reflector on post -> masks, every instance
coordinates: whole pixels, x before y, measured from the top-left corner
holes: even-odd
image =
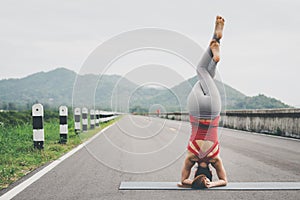
[[[90,111],[90,129],[94,129],[95,127],[95,112],[92,108]]]
[[[96,127],[99,127],[99,110],[97,110],[95,111],[96,123]]]
[[[34,148],[41,149],[45,148],[44,147],[44,135],[43,120],[44,112],[42,104],[34,104],[32,107],[33,126],[33,136]]]
[[[83,131],[87,131],[88,123],[88,118],[87,120],[88,116],[88,109],[84,107],[83,109],[82,107],[82,129]]]
[[[68,128],[67,117],[68,119],[68,108],[65,106],[61,106],[59,107],[60,123],[60,143],[62,144],[66,144],[67,140]]]
[[[81,112],[80,108],[75,108],[74,111],[74,115],[75,129],[75,133],[78,134],[80,132],[81,128],[81,123],[80,125],[81,119]]]

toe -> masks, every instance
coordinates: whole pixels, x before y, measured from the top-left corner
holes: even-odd
[[[218,17],[217,15],[216,20],[220,22],[220,21],[223,22],[225,21],[223,17],[219,16]]]

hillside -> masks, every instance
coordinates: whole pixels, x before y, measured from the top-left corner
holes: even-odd
[[[59,68],[48,72],[41,72],[33,74],[24,78],[16,79],[0,80],[0,109],[8,110],[23,109],[30,109],[32,104],[38,102],[43,103],[45,107],[57,107],[62,104],[84,106],[92,105],[95,101],[95,106],[107,110],[111,109],[126,112],[138,107],[143,110],[148,111],[154,105],[160,105],[167,111],[186,111],[186,104],[187,97],[190,92],[192,87],[197,81],[196,77],[191,78],[168,90],[159,88],[144,87],[140,87],[129,80],[117,75],[103,75],[100,79],[98,75],[89,74],[79,76],[74,72],[64,68]],[[248,97],[240,92],[229,86],[216,81],[217,86],[221,94],[224,109],[249,109],[272,108],[285,108],[289,106],[276,99],[267,97],[262,94],[254,97]],[[76,89],[73,94],[74,84]]]
[[[70,104],[71,100],[73,84],[76,76],[75,72],[62,68],[57,69],[46,73],[45,72],[41,72],[33,74],[24,78],[16,79],[0,80],[0,100],[2,104],[2,110],[4,106],[5,108],[5,103],[9,103],[13,104],[19,108],[24,108],[28,109],[31,108],[31,104],[35,102],[41,102],[50,106],[55,106],[59,104]]]

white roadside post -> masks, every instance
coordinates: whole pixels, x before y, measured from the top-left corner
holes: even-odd
[[[74,113],[75,130],[75,133],[78,134],[80,132],[81,128],[81,123],[80,125],[81,119],[81,112],[80,108],[75,108]]]
[[[32,107],[33,126],[33,136],[34,148],[41,149],[45,148],[44,147],[44,135],[43,118],[44,114],[43,105],[41,104],[34,104]]]
[[[88,123],[88,109],[84,107],[83,109],[82,107],[82,129],[83,131],[87,131]]]
[[[96,119],[96,127],[99,127],[99,110],[97,110],[95,111]]]
[[[60,117],[59,115],[60,123],[60,143],[62,144],[66,144],[67,140],[68,132],[68,122],[67,124],[68,118],[68,108],[65,106],[60,106],[59,109],[59,113]]]
[[[95,127],[95,112],[92,108],[90,111],[90,129],[94,129]]]

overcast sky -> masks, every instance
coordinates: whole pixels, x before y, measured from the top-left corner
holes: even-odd
[[[251,96],[262,93],[268,96],[277,98],[291,105],[300,106],[300,84],[298,84],[300,56],[298,55],[300,47],[300,0],[265,0],[237,1],[227,0],[214,1],[208,0],[204,1],[154,0],[149,1],[137,0],[102,1],[96,0],[92,1],[84,0],[53,0],[49,1],[33,0],[20,1],[10,0],[2,0],[0,4],[0,52],[1,56],[0,63],[1,70],[0,79],[23,77],[41,71],[48,71],[60,67],[64,67],[79,72],[82,65],[92,51],[103,42],[116,35],[129,30],[147,27],[155,27],[176,31],[189,37],[205,48],[211,37],[216,15],[222,15],[226,21],[223,39],[221,45],[221,61],[218,66],[220,75],[224,82],[237,89],[247,95]],[[174,69],[177,73],[187,78],[193,76],[193,70],[180,71],[182,69]],[[147,63],[139,63],[143,68],[152,62],[148,61]]]

